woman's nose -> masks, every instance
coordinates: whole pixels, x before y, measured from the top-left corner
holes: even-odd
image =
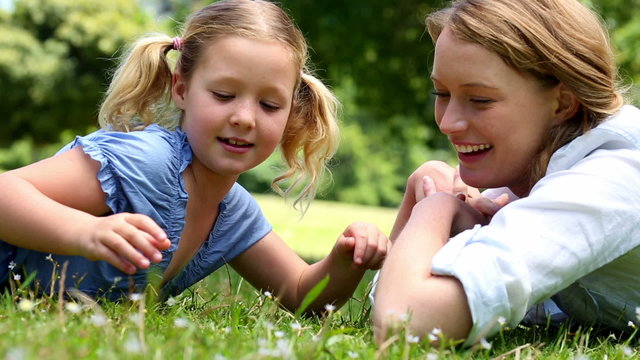
[[[450,103],[441,115],[440,119],[437,123],[439,128],[442,133],[448,135],[465,131],[468,127],[468,122],[465,113],[456,104]]]

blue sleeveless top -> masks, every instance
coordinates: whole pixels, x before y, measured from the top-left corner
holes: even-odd
[[[127,212],[144,214],[150,217],[165,230],[172,245],[162,253],[162,262],[132,275],[125,274],[104,261],[91,261],[83,257],[52,255],[16,247],[0,241],[0,281],[6,281],[11,274],[24,270],[25,275],[36,272],[35,283],[44,293],[50,291],[52,278],[57,289],[63,264],[68,261],[65,284],[66,289],[75,288],[93,297],[103,297],[114,300],[133,292],[142,291],[149,282],[158,282],[169,264],[179,244],[181,234],[184,227],[188,196],[182,174],[192,160],[192,151],[183,132],[179,129],[171,131],[154,124],[141,131],[125,132],[111,132],[99,130],[84,137],[78,137],[58,153],[80,146],[91,158],[100,163],[98,178],[106,195],[106,202],[113,213]],[[272,230],[253,197],[240,185],[236,182],[220,204],[218,217],[208,237],[186,267],[162,288],[162,296],[177,295],[247,249],[265,236]],[[55,266],[56,277],[52,277]]]

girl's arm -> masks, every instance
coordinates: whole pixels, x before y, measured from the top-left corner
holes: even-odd
[[[392,330],[409,315],[409,330],[413,334],[421,337],[428,334],[435,328],[440,328],[449,339],[465,338],[471,328],[471,317],[465,294],[461,284],[456,278],[445,276],[438,276],[431,273],[431,262],[433,257],[452,235],[485,221],[483,215],[453,195],[444,193],[436,193],[427,197],[414,206],[412,213],[396,241],[381,271],[377,286],[374,311],[374,320],[376,336],[379,341],[384,341]]]
[[[288,309],[295,310],[301,303],[307,293],[328,274],[330,282],[317,299],[305,310],[309,312],[322,312],[328,303],[339,307],[352,295],[367,269],[375,269],[379,268],[387,253],[390,244],[386,236],[373,225],[362,223],[353,223],[341,234],[329,255],[319,262],[309,265],[287,246],[273,231],[231,262],[234,268],[256,288],[272,291],[280,300],[281,304]]]
[[[105,196],[97,179],[99,164],[84,153],[81,148],[75,148],[64,153],[21,168],[0,174],[0,239],[6,242],[23,248],[65,255],[80,255],[93,260],[105,260],[121,270],[130,273],[135,272],[136,267],[145,268],[149,266],[149,259],[156,261],[162,259],[158,249],[166,248],[169,244],[164,231],[147,216],[136,214],[118,214],[105,217],[98,216],[110,211],[105,202]]]

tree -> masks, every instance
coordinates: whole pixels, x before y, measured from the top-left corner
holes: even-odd
[[[149,18],[136,3],[126,0],[95,1],[91,0],[21,0],[15,2],[14,11],[3,17],[0,26],[0,86],[0,112],[5,116],[3,130],[0,134],[0,145],[7,146],[10,142],[27,134],[38,143],[56,141],[61,130],[69,128],[83,133],[88,127],[96,124],[97,107],[108,80],[108,72],[114,65],[111,59],[125,42],[151,28]]]

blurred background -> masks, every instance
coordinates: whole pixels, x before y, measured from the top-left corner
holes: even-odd
[[[341,146],[332,164],[333,178],[319,195],[320,199],[359,204],[392,207],[399,205],[407,176],[421,163],[430,159],[453,161],[455,155],[435,127],[429,76],[433,47],[423,25],[424,14],[443,5],[442,0],[284,0],[279,3],[292,16],[307,38],[316,72],[337,94],[343,105],[341,120]],[[96,129],[98,105],[119,55],[126,44],[145,32],[163,32],[173,37],[187,14],[213,1],[163,0],[0,0],[0,112],[2,124],[0,135],[0,171],[22,166],[51,155],[77,134],[84,134]],[[621,80],[631,86],[630,99],[638,105],[640,74],[640,0],[584,0],[599,12],[609,25],[621,68]],[[278,172],[279,156],[274,156],[264,164],[241,177],[240,182],[253,193],[269,193],[270,182]]]

